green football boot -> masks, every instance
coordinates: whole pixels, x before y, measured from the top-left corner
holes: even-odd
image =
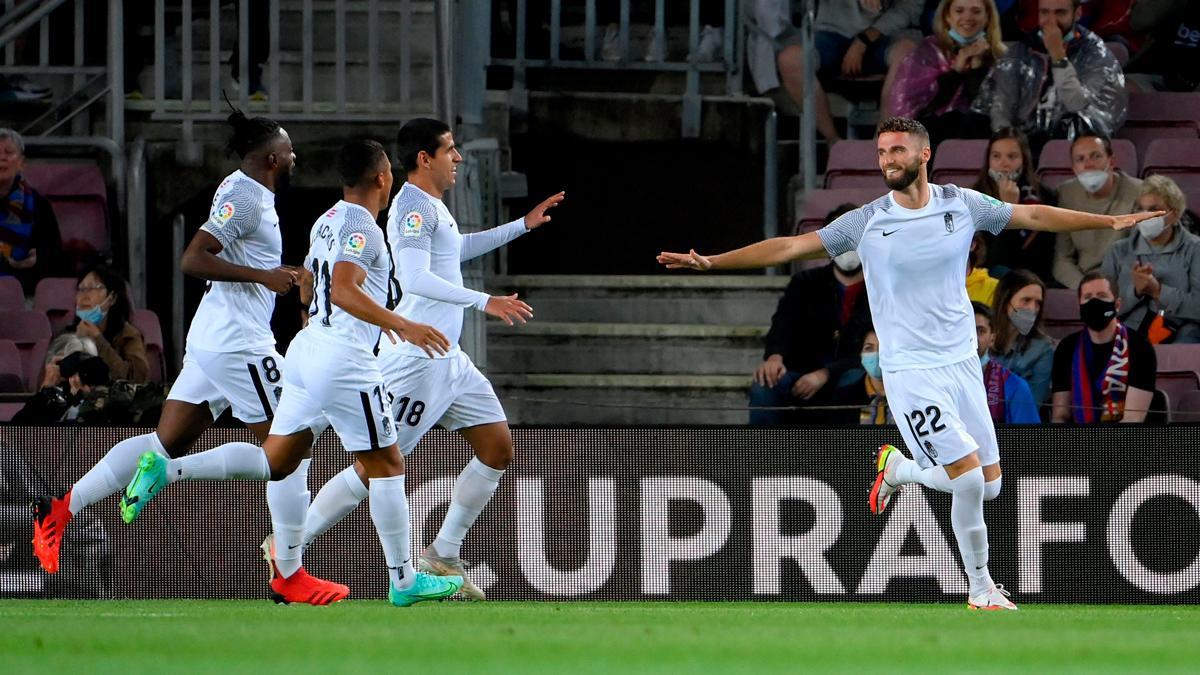
[[[122,518],[125,523],[132,523],[138,516],[147,503],[151,499],[168,483],[167,476],[167,458],[155,452],[146,452],[140,457],[136,472],[120,498],[120,510]]]
[[[463,580],[462,576],[436,576],[424,573],[418,571],[414,584],[406,589],[400,590],[393,585],[389,585],[389,600],[393,606],[407,607],[419,602],[442,599],[452,596],[462,588]]]

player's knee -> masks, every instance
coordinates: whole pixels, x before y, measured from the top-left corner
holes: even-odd
[[[998,477],[991,481],[987,481],[984,486],[984,500],[987,501],[992,500],[998,497],[1001,491],[1002,481],[1002,477]]]
[[[977,495],[982,499],[985,492],[985,481],[981,467],[975,467],[965,472],[952,480],[951,485],[954,493],[969,497]]]
[[[478,453],[480,461],[492,468],[501,470],[505,470],[514,458],[514,447],[510,437],[498,442],[489,448],[484,452]]]

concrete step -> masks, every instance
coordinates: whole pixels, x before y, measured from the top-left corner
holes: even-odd
[[[516,292],[532,306],[537,320],[549,322],[590,322],[664,324],[738,325],[767,325],[788,279],[784,276],[667,274],[661,275],[520,275],[491,277],[488,281],[489,292],[507,294]]]
[[[536,320],[528,324],[511,327],[495,322],[488,323],[488,366],[491,373],[644,374],[748,375],[759,363],[767,326],[738,326],[674,324],[556,323]]]
[[[489,376],[513,424],[577,424],[596,425],[619,424],[740,424],[745,422],[749,376],[696,375],[676,376],[636,374],[614,375],[541,374],[520,375],[496,374]]]

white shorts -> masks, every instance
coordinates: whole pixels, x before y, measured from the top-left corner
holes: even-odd
[[[446,358],[430,359],[387,351],[380,354],[379,363],[389,390],[393,394],[392,410],[398,432],[399,447],[405,455],[410,454],[424,434],[436,424],[453,430],[506,421],[505,413],[490,383],[463,351],[459,350]]]
[[[998,445],[985,391],[980,361],[976,356],[960,362],[936,368],[884,372],[886,396],[911,455],[923,467],[950,464],[977,450],[981,464],[985,466],[999,462]]]
[[[257,423],[272,419],[280,399],[285,369],[284,359],[272,346],[251,351],[229,352],[212,352],[190,348],[186,351],[182,370],[169,392],[167,399],[199,405],[208,404],[214,420],[232,405],[234,416],[245,423]]]
[[[375,357],[368,348],[345,344],[300,332],[290,345],[283,393],[270,433],[285,436],[315,425],[317,419],[324,418],[334,429],[345,449],[352,452],[382,449],[396,443],[396,434],[387,403],[389,396]]]

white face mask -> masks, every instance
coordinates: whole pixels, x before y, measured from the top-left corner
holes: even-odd
[[[1007,179],[1016,182],[1019,180],[1022,175],[1023,171],[1019,169],[1008,172],[1003,172],[993,169],[989,169],[988,173],[991,178],[998,183],[1003,179]]]
[[[1139,233],[1146,239],[1152,240],[1160,236],[1166,228],[1165,217],[1158,216],[1139,222],[1138,227]]]
[[[1099,170],[1091,170],[1077,174],[1077,178],[1082,186],[1089,194],[1093,194],[1099,191],[1105,184],[1108,181],[1109,175],[1107,171]]]
[[[861,267],[861,260],[857,251],[848,251],[833,258],[834,263],[837,268],[844,273],[851,274],[856,273]]]

